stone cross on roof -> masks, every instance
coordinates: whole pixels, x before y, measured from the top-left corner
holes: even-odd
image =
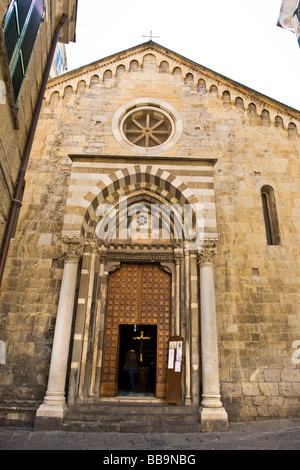
[[[144,36],[144,35],[141,37],[146,37],[150,38],[151,41],[153,37],[155,38],[159,38],[159,36],[153,36],[152,31],[150,31],[150,36]]]

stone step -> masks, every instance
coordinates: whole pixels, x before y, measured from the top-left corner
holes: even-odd
[[[71,421],[72,422],[64,422],[59,430],[70,432],[111,432],[144,433],[190,433],[201,432],[200,422],[196,423],[178,423],[176,424],[162,421],[150,422],[136,422],[132,423],[126,422],[111,422],[91,423]]]
[[[200,432],[200,418],[198,407],[139,403],[104,403],[95,404],[80,404],[69,406],[62,426],[64,430],[72,431],[97,432],[141,432],[145,433],[154,432]]]
[[[193,414],[198,411],[198,406],[180,406],[168,404],[161,404],[135,403],[137,402],[129,403],[122,403],[104,402],[99,403],[83,404],[68,405],[68,413],[74,412],[103,413],[109,412],[124,413],[135,413],[140,411],[146,409],[149,414],[153,413],[155,414],[159,413],[168,414]]]

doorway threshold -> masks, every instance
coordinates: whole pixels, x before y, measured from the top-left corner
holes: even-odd
[[[124,392],[120,392],[114,397],[102,397],[100,398],[100,402],[129,403],[143,403],[141,402],[150,403],[164,403],[165,399],[163,398],[159,398],[155,397],[154,393],[134,393]]]

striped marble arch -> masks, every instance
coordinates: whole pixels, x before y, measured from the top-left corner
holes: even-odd
[[[81,237],[92,236],[93,227],[95,224],[97,208],[102,204],[114,204],[116,200],[122,196],[129,196],[136,192],[143,193],[150,195],[157,199],[170,205],[179,204],[180,206],[189,205],[196,214],[196,205],[203,201],[199,195],[195,195],[192,189],[176,175],[164,169],[151,165],[132,165],[132,164],[109,174],[100,174],[97,183],[89,187],[89,190],[81,200],[69,191],[71,196],[68,200],[64,222],[64,233],[74,233]],[[205,231],[209,230],[209,238],[216,238],[215,221],[210,220],[209,227],[204,227]],[[213,201],[210,195],[208,200]]]

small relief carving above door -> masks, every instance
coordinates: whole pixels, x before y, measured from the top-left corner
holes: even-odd
[[[104,345],[102,365],[101,386],[101,396],[115,396],[118,392],[119,369],[124,365],[119,361],[120,343],[120,325],[156,325],[156,333],[155,396],[164,398],[165,394],[167,375],[167,362],[168,340],[170,333],[171,295],[171,275],[167,273],[157,264],[125,264],[109,276],[106,313]],[[139,333],[144,330],[140,328]]]

